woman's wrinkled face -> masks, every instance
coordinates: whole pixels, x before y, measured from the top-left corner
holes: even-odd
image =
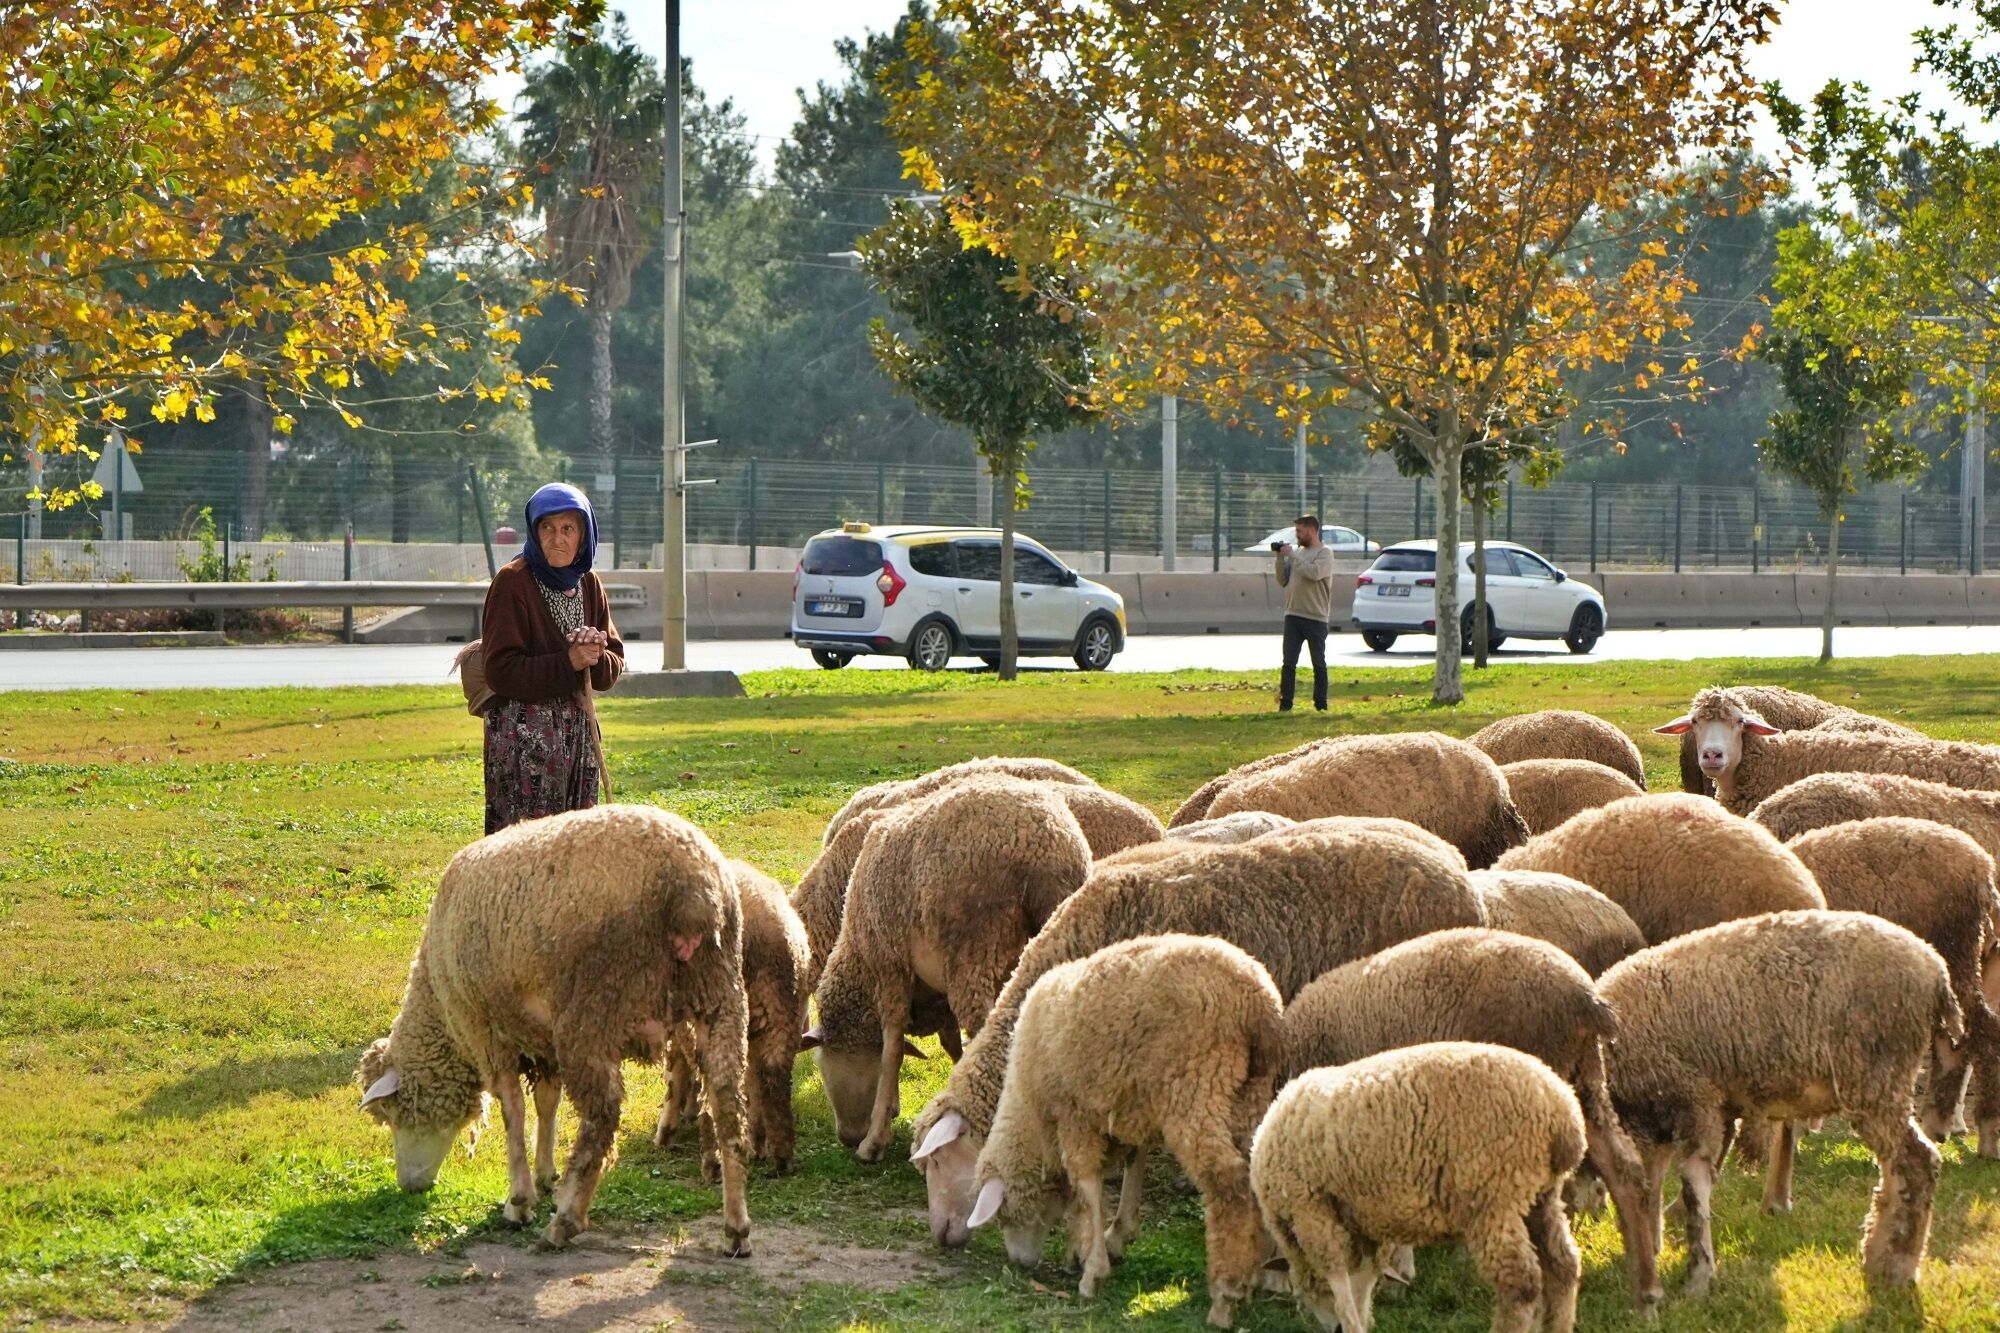
[[[544,517],[536,526],[537,537],[549,566],[556,569],[565,568],[574,562],[579,551],[583,533],[580,515],[574,511],[564,511]]]

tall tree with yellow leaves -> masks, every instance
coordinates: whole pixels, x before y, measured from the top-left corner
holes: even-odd
[[[1633,207],[1639,198],[1686,199],[1699,182],[1696,156],[1744,146],[1754,103],[1743,55],[1774,23],[1774,0],[1274,0],[1242,5],[1071,3],[1066,0],[945,0],[940,16],[961,38],[948,59],[913,34],[912,65],[936,69],[897,98],[895,122],[919,179],[970,187],[977,226],[1022,263],[1065,262],[1098,276],[1087,293],[1134,384],[1231,403],[1271,395],[1284,413],[1350,399],[1408,438],[1439,480],[1441,549],[1457,548],[1463,454],[1518,421],[1534,421],[1552,372],[1624,361],[1635,349],[1672,340],[1688,322],[1676,306],[1691,284],[1655,243],[1621,266],[1584,242],[1637,217],[1668,227],[1676,220]],[[1439,560],[1435,700],[1462,699],[1456,560]],[[1630,388],[1692,387],[1699,366],[1669,355],[1635,373]],[[1319,385],[1308,404],[1293,396],[1305,371]]]
[[[90,428],[110,426],[141,405],[157,420],[210,419],[218,390],[252,384],[259,399],[329,403],[356,421],[370,394],[363,377],[412,363],[447,370],[446,355],[509,347],[524,304],[487,296],[481,273],[519,247],[511,218],[528,199],[520,184],[485,164],[452,161],[457,146],[495,123],[499,110],[480,94],[482,82],[599,5],[599,0],[36,0],[0,8],[0,427],[46,457],[78,453]],[[501,354],[435,392],[494,401],[523,397],[526,378]],[[418,309],[397,291],[444,255],[460,277],[452,299]],[[440,170],[455,174],[449,208],[398,218],[394,206],[434,183]],[[207,300],[158,300],[162,283],[199,282]],[[50,483],[44,502],[61,506],[89,488]],[[387,219],[379,226],[342,226],[364,216]]]

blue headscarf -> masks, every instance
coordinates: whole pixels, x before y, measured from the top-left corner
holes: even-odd
[[[565,592],[575,589],[592,566],[598,535],[594,513],[588,499],[580,489],[565,483],[550,483],[537,490],[526,504],[527,531],[523,554],[536,579],[547,587]],[[558,569],[549,564],[541,547],[538,531],[538,523],[549,516],[568,511],[576,512],[581,516],[583,535],[577,555],[569,566]]]

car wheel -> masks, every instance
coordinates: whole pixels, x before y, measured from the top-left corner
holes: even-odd
[[[827,670],[838,670],[848,665],[852,658],[852,654],[843,653],[821,648],[810,649],[811,659],[820,667]]]
[[[1603,615],[1595,605],[1586,604],[1579,607],[1573,618],[1571,628],[1563,640],[1571,653],[1581,655],[1590,653],[1603,634]]]
[[[1108,667],[1116,652],[1116,636],[1109,623],[1101,619],[1094,619],[1086,624],[1080,636],[1073,659],[1078,668],[1085,671],[1101,671]]]
[[[1461,649],[1463,654],[1471,654],[1474,650],[1475,607],[1467,607],[1461,618]],[[1497,635],[1493,627],[1489,610],[1486,619],[1486,647],[1490,653],[1505,637]]]
[[[1372,652],[1383,653],[1393,647],[1399,636],[1395,633],[1375,630],[1363,630],[1362,635],[1363,642]]]
[[[912,636],[907,651],[907,659],[913,668],[926,671],[938,671],[947,666],[953,654],[954,638],[950,625],[939,619],[930,619],[919,624]]]

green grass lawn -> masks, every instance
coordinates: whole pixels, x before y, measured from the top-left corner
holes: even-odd
[[[496,1129],[475,1159],[456,1157],[430,1196],[395,1189],[387,1134],[356,1111],[352,1073],[361,1048],[388,1029],[438,870],[481,829],[479,733],[453,688],[0,694],[0,1267],[0,1325],[128,1319],[289,1260],[451,1244],[495,1230],[505,1171]],[[603,701],[607,748],[621,799],[658,802],[789,882],[810,862],[824,821],[856,786],[987,753],[1041,754],[1070,762],[1163,814],[1222,768],[1320,734],[1434,727],[1465,735],[1495,717],[1546,706],[1577,707],[1608,717],[1639,738],[1656,791],[1678,785],[1673,748],[1647,729],[1676,715],[1701,684],[1776,680],[1952,738],[2000,741],[2000,659],[1964,657],[1836,664],[1713,662],[1500,667],[1475,679],[1465,706],[1435,710],[1420,672],[1336,674],[1330,715],[1274,713],[1270,676],[1040,674],[1007,687],[982,674],[775,672],[746,678],[746,701]],[[1921,1300],[1868,1297],[1855,1250],[1874,1165],[1852,1141],[1829,1133],[1804,1145],[1793,1217],[1762,1218],[1756,1181],[1733,1171],[1718,1193],[1719,1284],[1704,1306],[1671,1300],[1682,1261],[1670,1227],[1666,1329],[2000,1328],[2000,1165],[1949,1147]],[[1142,1234],[1097,1303],[1080,1305],[1066,1273],[1012,1271],[989,1234],[931,1278],[888,1291],[820,1284],[777,1295],[743,1284],[752,1326],[1070,1328],[1140,1318],[1159,1328],[1199,1328],[1206,1308],[1198,1205],[1160,1169]],[[901,1158],[864,1168],[838,1146],[808,1059],[799,1063],[800,1169],[788,1179],[753,1174],[752,1217],[815,1228],[854,1245],[927,1248],[920,1179]],[[712,1245],[719,1206],[684,1147],[662,1154],[647,1141],[660,1079],[630,1067],[624,1140],[594,1217],[599,1225],[683,1226]],[[1485,1329],[1491,1302],[1460,1256],[1425,1254],[1418,1284],[1378,1307],[1384,1329]],[[1634,1323],[1613,1226],[1585,1221],[1584,1328]],[[943,1059],[906,1065],[903,1106],[911,1114],[947,1072]],[[1289,1300],[1259,1298],[1242,1320],[1252,1330],[1304,1327]]]

